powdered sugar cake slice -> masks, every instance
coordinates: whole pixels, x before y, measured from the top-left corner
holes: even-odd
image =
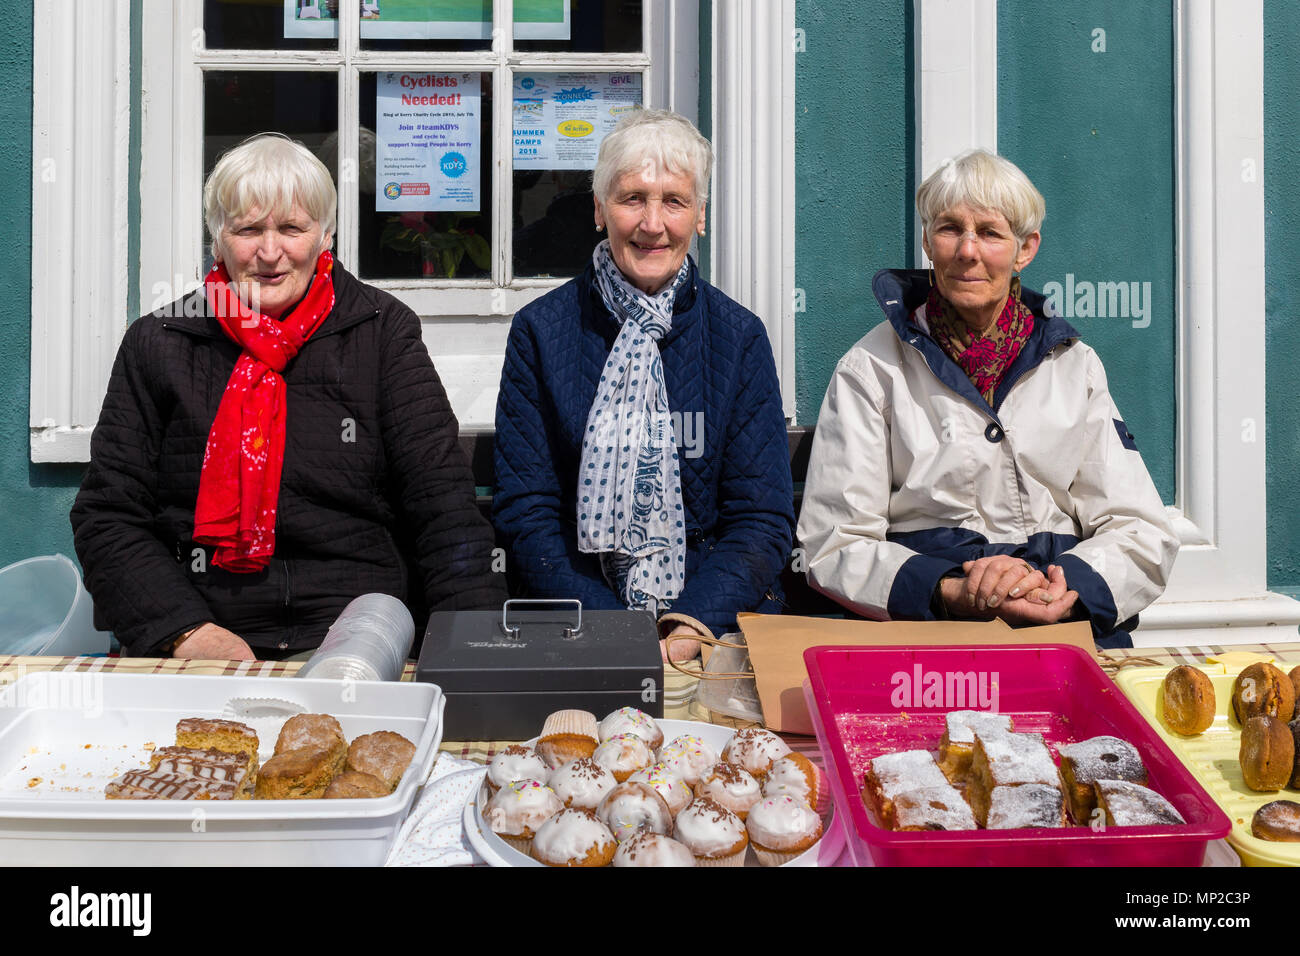
[[[1148,779],[1147,772],[1137,749],[1127,741],[1113,736],[1100,736],[1063,746],[1059,750],[1060,759],[1060,779],[1069,801],[1070,812],[1077,823],[1088,823],[1096,804],[1094,784],[1099,779],[1120,780],[1145,786]]]
[[[967,798],[980,825],[986,827],[992,792],[997,787],[1036,783],[1057,787],[1057,769],[1041,734],[989,732],[976,729],[974,750],[967,780]]]
[[[898,830],[975,830],[976,825],[972,812],[957,790],[948,784],[941,787],[930,787],[898,793],[893,799],[894,828]]]
[[[882,826],[892,830],[895,826],[894,799],[900,793],[927,788],[950,786],[929,751],[914,750],[884,755],[871,760],[870,768],[864,776],[864,797],[869,797],[868,805],[873,805],[880,818]]]
[[[946,777],[954,783],[963,782],[969,772],[976,730],[1007,733],[1013,730],[1013,722],[1010,715],[982,711],[960,710],[950,712],[946,715],[944,733],[940,743],[939,764]]]
[[[1184,824],[1185,820],[1169,801],[1154,790],[1127,781],[1111,780],[1099,780],[1094,783],[1097,799],[1097,805],[1105,811],[1107,826],[1143,826]]]
[[[987,829],[1050,828],[1060,828],[1068,825],[1064,811],[1064,798],[1056,786],[1034,783],[1015,786],[999,786],[994,789],[991,796],[987,820]]]

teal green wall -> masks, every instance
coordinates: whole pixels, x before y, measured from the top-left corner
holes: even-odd
[[[796,315],[796,384],[797,422],[814,424],[834,365],[845,351],[883,318],[870,290],[871,278],[877,270],[911,265],[913,165],[912,3],[908,0],[798,0],[795,26],[804,31],[805,50],[796,54],[796,287],[805,294],[806,311]]]
[[[1019,0],[1000,0],[998,7],[998,150],[1024,170],[1045,197],[1047,211],[1041,251],[1023,275],[1026,286],[1037,289],[1054,280],[1064,287],[1069,273],[1079,282],[1150,282],[1149,327],[1134,328],[1135,317],[1068,317],[1104,361],[1113,394],[1165,502],[1173,504],[1175,491],[1176,394],[1174,100],[1172,3],[1123,0],[1076,0],[1061,4]],[[1096,29],[1104,30],[1105,52],[1093,52]]]
[[[67,515],[84,469],[80,466],[30,465],[28,431],[30,364],[32,125],[32,9],[28,3],[10,6],[6,29],[0,36],[0,71],[10,79],[0,87],[0,116],[4,117],[5,150],[0,151],[0,234],[8,238],[0,261],[0,396],[0,566],[37,554],[61,552],[74,557]]]
[[[1300,595],[1300,390],[1297,386],[1296,358],[1300,350],[1300,258],[1296,255],[1300,230],[1300,92],[1300,59],[1295,42],[1300,35],[1300,6],[1290,0],[1264,0],[1264,71],[1266,319],[1268,587]]]

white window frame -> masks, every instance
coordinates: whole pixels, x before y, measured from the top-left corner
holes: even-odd
[[[84,462],[115,352],[125,329],[128,284],[137,281],[142,309],[166,293],[179,295],[198,284],[201,256],[197,201],[202,158],[201,73],[194,55],[203,51],[200,0],[141,0],[141,133],[139,273],[127,276],[127,195],[137,184],[128,181],[130,0],[50,0],[37,5],[35,14],[33,153],[33,298],[30,421],[32,461]],[[794,419],[794,366],[794,0],[714,0],[712,11],[712,126],[718,158],[711,194],[712,280],[766,322],[777,361],[787,418]],[[377,282],[411,298],[464,428],[490,426],[510,318],[516,310],[557,283],[534,280],[499,289]],[[647,71],[646,101],[697,119],[699,75],[698,0],[648,0],[646,53],[626,55],[630,66]],[[353,208],[345,196],[340,206],[340,241],[345,258],[351,249]],[[546,54],[528,62],[580,68],[589,61],[580,55]],[[282,53],[283,65],[320,69],[316,52]],[[39,181],[52,159],[60,173],[62,194]],[[356,129],[342,129],[344,156],[356,150]],[[512,4],[499,2],[494,15],[506,23]],[[472,53],[464,57],[465,67],[482,66]],[[340,28],[359,30],[355,15]],[[216,64],[226,54],[202,52]],[[421,54],[407,54],[412,65],[421,65]],[[61,224],[78,222],[76,237]],[[511,247],[506,234],[497,249]]]
[[[130,0],[87,3],[76,0],[46,0],[33,7],[33,117],[32,124],[31,339],[29,402],[29,454],[32,462],[88,461],[92,430],[105,393],[116,348],[128,320],[128,147],[130,124]]]
[[[1231,644],[1293,640],[1300,617],[1300,601],[1268,591],[1265,431],[1265,301],[1263,125],[1263,0],[1174,0],[1176,72],[1175,126],[1178,224],[1176,504],[1168,509],[1183,544],[1166,595],[1142,615],[1134,640],[1137,646]],[[915,0],[917,31],[918,175],[923,177],[960,149],[996,144],[997,24],[996,0]]]
[[[567,280],[519,278],[503,284],[510,267],[512,223],[507,197],[511,195],[511,112],[508,107],[511,69],[584,70],[624,69],[643,73],[643,98],[647,105],[672,108],[696,121],[698,108],[698,0],[663,0],[646,4],[642,53],[519,53],[512,50],[512,0],[497,0],[494,8],[496,49],[460,54],[354,50],[346,41],[336,50],[256,52],[237,50],[209,50],[203,45],[201,0],[143,0],[144,75],[141,179],[150,186],[141,193],[140,302],[145,309],[165,294],[179,295],[198,283],[202,259],[199,196],[202,179],[202,74],[205,69],[274,69],[319,70],[339,74],[340,169],[337,249],[344,264],[356,263],[357,178],[347,175],[348,158],[357,152],[358,83],[342,82],[342,76],[386,67],[427,68],[433,57],[441,68],[493,72],[494,82],[494,234],[492,278],[469,280],[365,279],[400,298],[422,317],[425,338],[463,429],[491,427],[509,321],[518,309]],[[359,31],[359,5],[343,3],[340,29],[344,42]]]

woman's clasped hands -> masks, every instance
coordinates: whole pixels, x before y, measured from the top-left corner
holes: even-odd
[[[1001,618],[1011,625],[1057,623],[1068,617],[1078,597],[1077,592],[1068,589],[1064,571],[1059,565],[1049,565],[1045,575],[1022,559],[1007,555],[995,555],[964,562],[962,566],[964,577],[951,577],[941,580],[941,595],[949,614],[955,618]]]

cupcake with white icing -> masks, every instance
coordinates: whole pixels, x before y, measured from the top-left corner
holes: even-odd
[[[546,780],[551,771],[543,759],[533,749],[520,745],[512,745],[496,753],[489,764],[487,776],[490,791],[494,794],[507,785],[519,780]]]
[[[722,756],[723,760],[740,766],[760,780],[765,776],[772,763],[791,752],[789,746],[778,736],[770,731],[759,728],[747,728],[736,732],[725,747]]]
[[[632,774],[653,764],[653,753],[644,740],[634,734],[621,734],[610,738],[599,745],[591,757],[599,765],[610,771],[619,783],[626,781]]]
[[[666,836],[643,830],[620,844],[614,854],[612,863],[613,867],[692,867],[696,865],[694,856],[688,848],[678,841]]]
[[[608,792],[617,786],[617,781],[609,771],[590,758],[582,758],[567,763],[555,770],[546,783],[568,807],[594,810]]]
[[[635,708],[622,707],[606,716],[599,726],[599,738],[602,743],[621,734],[632,734],[642,739],[653,752],[665,742],[663,732],[653,717]]]
[[[559,867],[598,867],[608,865],[613,858],[617,844],[611,832],[589,811],[568,807],[545,821],[536,832],[531,849],[532,857],[548,866]]]
[[[756,855],[764,866],[778,866],[790,861],[811,847],[822,837],[822,819],[801,799],[788,795],[764,798],[750,810],[746,823],[748,834]]]
[[[733,813],[708,798],[698,798],[676,816],[674,837],[688,848],[695,857],[697,866],[726,867],[743,866],[745,850],[749,842],[745,824]]]
[[[542,824],[563,809],[563,804],[552,790],[537,780],[519,780],[505,786],[492,797],[484,814],[484,818],[495,834],[521,852],[527,854],[535,834]]]
[[[657,760],[679,775],[692,788],[699,780],[719,759],[719,754],[700,737],[695,735],[680,735],[665,745],[658,751]]]

